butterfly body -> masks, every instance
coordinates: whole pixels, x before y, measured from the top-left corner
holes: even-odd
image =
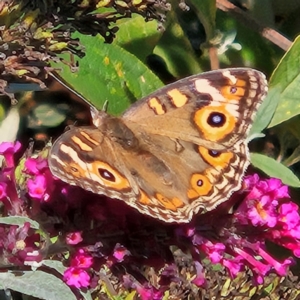
[[[54,143],[49,156],[50,169],[54,175],[67,182],[93,192],[122,200],[143,213],[167,222],[187,223],[194,214],[211,210],[228,199],[231,193],[240,188],[242,177],[249,163],[249,158],[246,139],[255,114],[267,91],[267,85],[263,73],[250,69],[242,68],[213,71],[189,77],[162,88],[132,105],[120,118],[110,116],[103,112],[93,111],[94,126],[73,128],[65,133]]]

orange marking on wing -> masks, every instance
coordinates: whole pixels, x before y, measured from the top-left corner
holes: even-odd
[[[161,203],[163,207],[170,210],[175,211],[180,207],[181,207],[185,204],[181,200],[175,197],[171,199],[168,198],[158,193],[156,195],[157,200]]]
[[[197,198],[200,196],[204,196],[208,194],[211,190],[213,186],[212,185],[208,178],[205,175],[196,173],[191,176],[190,184],[191,188],[188,191],[187,195],[189,199]]]
[[[234,85],[227,85],[220,89],[220,91],[222,95],[226,100],[230,101],[234,100],[235,101],[240,101],[245,94],[247,82],[243,80],[237,80],[236,84]]]
[[[167,92],[167,93],[171,98],[171,100],[174,106],[178,107],[182,107],[183,106],[187,103],[188,99],[189,98],[177,89],[174,89]]]
[[[142,191],[141,190],[140,195],[139,199],[138,199],[141,204],[145,205],[149,205],[151,203],[151,199]]]
[[[82,131],[80,131],[80,134],[84,137],[89,141],[95,145],[100,145],[100,143],[89,136],[86,132]]]
[[[89,164],[86,162],[80,159],[77,152],[71,147],[63,143],[62,143],[59,148],[61,152],[65,154],[65,155],[70,157],[66,161],[66,163],[61,161],[58,157],[54,156],[53,156],[57,163],[61,165],[62,165],[63,162],[63,166],[67,175],[62,177],[69,177],[69,175],[78,178],[78,185],[81,186],[81,182],[80,179],[88,177],[91,177],[90,171],[88,168]],[[61,178],[61,175],[57,177]]]
[[[79,146],[81,150],[86,151],[92,151],[93,149],[85,143],[79,138],[76,136],[72,136],[71,138],[73,142]]]
[[[189,189],[187,195],[189,199],[194,199],[199,197],[199,194],[193,189]]]
[[[198,150],[204,160],[212,166],[218,169],[224,169],[230,162],[230,161],[233,157],[233,153],[229,152],[221,152],[214,156],[210,153],[210,150],[204,147],[200,146],[198,146]]]
[[[179,207],[185,206],[184,205],[183,201],[178,198],[174,197],[173,199],[172,197],[172,202],[175,206],[176,207],[178,208]]]
[[[236,120],[234,116],[230,115],[224,106],[212,106],[214,107],[205,106],[204,108],[200,109],[195,113],[194,117],[194,121],[196,125],[205,138],[211,141],[218,141],[226,137],[226,135],[230,134],[234,129],[236,124]],[[208,122],[211,113],[220,113],[224,115],[226,119],[224,124],[220,127],[216,126],[211,126]]]
[[[161,103],[160,103],[159,99],[155,98],[152,98],[148,100],[148,103],[149,107],[153,109],[155,113],[155,114],[160,115],[165,114],[165,109]]]
[[[86,170],[82,168],[78,165],[75,163],[71,163],[66,166],[66,172],[67,172],[77,178],[82,178],[86,176]]]

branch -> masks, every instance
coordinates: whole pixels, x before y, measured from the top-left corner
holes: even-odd
[[[274,29],[267,27],[260,23],[250,15],[239,8],[233,4],[226,0],[217,0],[216,2],[217,8],[230,14],[239,21],[248,27],[253,29],[261,34],[265,38],[275,44],[282,49],[286,51],[290,48],[292,42]]]

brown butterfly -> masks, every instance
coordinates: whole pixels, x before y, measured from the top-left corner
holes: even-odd
[[[249,163],[249,157],[246,137],[252,125],[254,116],[267,92],[267,83],[265,77],[261,72],[247,68],[235,68],[208,72],[185,78],[162,88],[132,105],[121,117],[113,117],[102,111],[93,112],[94,127],[74,127],[59,137],[53,145],[49,157],[50,169],[55,176],[68,183],[96,193],[119,199],[143,213],[166,222],[188,223],[195,213],[210,211],[229,198],[232,193],[240,188],[243,175]]]

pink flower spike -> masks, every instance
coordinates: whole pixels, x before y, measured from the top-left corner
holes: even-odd
[[[118,262],[122,262],[123,261],[125,256],[131,255],[130,251],[129,251],[124,247],[120,245],[116,245],[115,249],[114,250],[113,256],[116,258]]]
[[[38,175],[33,179],[29,179],[27,182],[28,191],[30,196],[35,199],[42,200],[45,194],[46,190],[46,180],[44,176],[42,175]]]
[[[288,231],[282,232],[271,232],[272,235],[272,239],[275,243],[284,247],[287,249],[291,250],[296,257],[300,258],[300,244],[299,240],[300,236],[300,226],[298,226],[293,229]]]
[[[38,158],[39,159],[29,158],[25,161],[25,167],[29,174],[33,175],[37,175],[41,173],[40,171],[47,167],[48,163],[47,164],[47,160]]]
[[[88,254],[82,249],[80,249],[71,262],[71,266],[74,267],[86,269],[90,267],[93,263],[93,257]]]
[[[282,186],[278,189],[276,190],[276,194],[277,198],[290,198],[290,195],[288,193],[288,186],[284,185]]]
[[[253,278],[254,283],[255,281],[255,285],[260,285],[264,283],[264,277],[259,274],[254,273],[253,276],[254,276]]]
[[[282,276],[286,276],[287,275],[288,267],[292,265],[294,263],[291,259],[287,259],[282,263],[281,263],[276,260],[265,251],[261,248],[260,247],[258,252],[261,257],[269,263],[269,265],[273,266],[273,267],[276,271],[278,275]]]
[[[271,201],[270,197],[266,196],[261,196],[261,197],[258,201],[254,201],[252,202],[253,206],[249,208],[248,212],[247,213],[249,219],[254,226],[263,226],[265,225],[269,227],[269,228],[273,228],[277,223],[277,216],[275,212],[276,210],[276,205]]]
[[[279,212],[280,214],[279,219],[281,222],[285,230],[290,230],[296,227],[300,222],[300,217],[298,211],[298,207],[295,203],[291,202],[287,203],[285,203],[280,206],[279,208]]]
[[[7,197],[7,191],[6,193],[7,189],[7,184],[3,182],[0,182],[0,200]]]
[[[195,233],[195,228],[187,228],[186,232],[186,236],[189,237],[193,236]]]
[[[222,261],[222,265],[225,266],[230,274],[231,277],[233,278],[241,271],[242,265],[240,262],[240,261],[239,257],[235,257],[235,258],[230,260],[226,259],[223,259]]]
[[[83,240],[82,236],[82,232],[78,232],[80,231],[76,232],[73,232],[66,235],[66,243],[70,245],[75,245],[79,243]]]
[[[282,183],[280,179],[275,178],[271,178],[267,180],[268,185],[270,190],[276,190],[282,186]]]
[[[6,161],[6,162],[7,167],[14,167],[14,163],[13,156],[21,147],[21,143],[18,141],[14,143],[10,142],[4,142],[0,143],[0,155],[3,155]]]
[[[35,175],[36,175],[40,172],[39,171],[37,168],[37,160],[33,158],[28,158],[25,162],[25,166],[27,171],[29,171],[28,173]]]
[[[192,281],[195,285],[199,287],[204,285],[203,284],[206,282],[205,278],[204,269],[202,265],[197,261],[194,262],[197,274],[196,276]]]
[[[5,155],[8,153],[13,153],[13,154],[17,152],[21,147],[21,143],[18,141],[14,142],[16,143],[8,142],[4,142],[0,143],[0,154]]]
[[[290,197],[288,193],[288,187],[285,185],[283,185],[281,180],[276,178],[270,178],[267,182],[269,187],[269,191],[273,191],[274,193],[274,198],[283,198],[287,197],[288,198]]]
[[[139,294],[141,299],[144,300],[152,300],[153,298],[153,294],[151,290],[144,287],[138,283],[136,283],[136,289]]]
[[[123,281],[124,287],[134,289],[139,293],[140,299],[145,300],[161,300],[163,299],[163,295],[162,291],[152,288],[146,287],[142,285],[137,281],[129,275],[123,275]]]
[[[294,238],[295,239],[300,239],[300,224],[298,224],[291,229],[285,232],[287,236],[290,236]]]
[[[75,286],[76,288],[87,287],[89,286],[90,282],[91,279],[89,274],[84,270],[80,269],[81,268],[69,267],[64,273],[64,279],[70,287],[71,286]]]
[[[298,258],[300,258],[300,248],[299,247],[293,250],[293,254]]]
[[[244,183],[247,189],[249,189],[249,190],[253,188],[259,181],[260,180],[258,174],[254,174],[252,175],[246,176],[244,179]]]
[[[254,256],[239,248],[235,247],[234,250],[236,253],[246,261],[247,261],[249,266],[252,270],[258,274],[265,276],[272,266],[264,264],[263,263],[254,258]]]
[[[295,263],[293,259],[285,259],[282,263],[278,262],[276,262],[276,264],[274,266],[275,269],[278,274],[278,275],[282,276],[286,276],[288,272],[288,268],[293,265],[295,264],[293,263]]]
[[[214,244],[210,247],[209,252],[210,252],[209,255],[210,260],[214,263],[219,263],[223,257],[225,248],[226,248],[224,244],[218,243]]]

